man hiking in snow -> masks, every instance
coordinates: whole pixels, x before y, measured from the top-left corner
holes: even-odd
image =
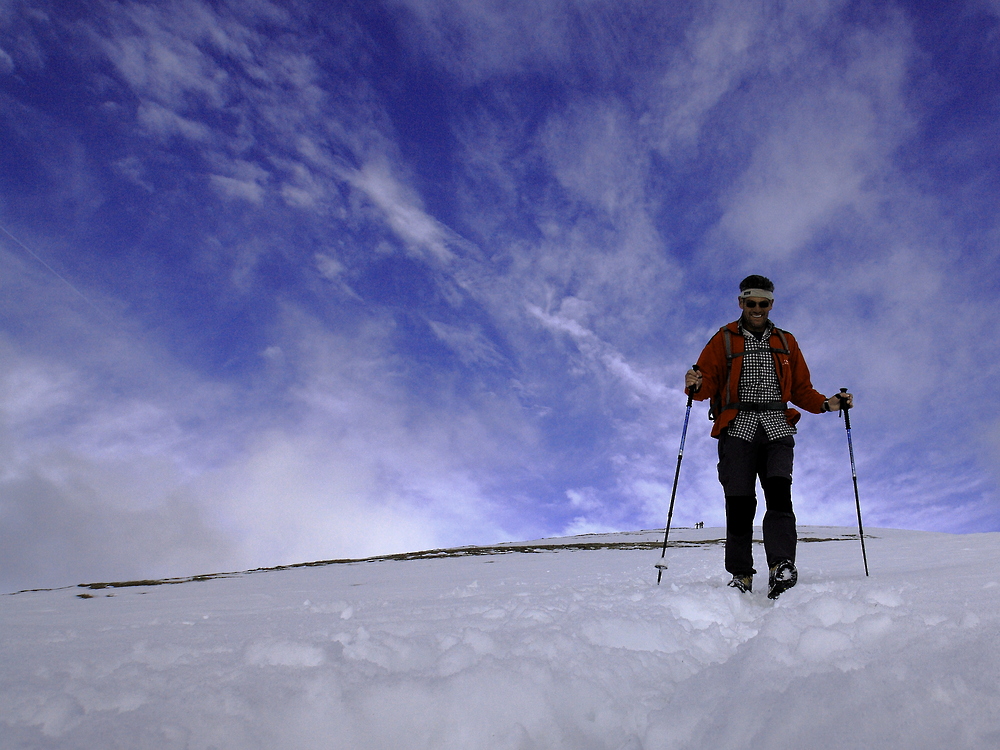
[[[711,399],[712,436],[718,439],[718,474],[725,493],[727,526],[724,567],[734,576],[729,584],[742,592],[751,592],[753,579],[752,530],[757,505],[756,483],[759,476],[767,508],[763,520],[763,538],[769,573],[769,598],[775,598],[796,583],[795,553],[797,540],[791,493],[795,425],[801,413],[788,407],[788,401],[812,413],[840,410],[843,398],[852,407],[852,394],[840,394],[827,398],[813,388],[807,366],[793,335],[776,327],[768,318],[774,302],[774,284],[764,276],[750,275],[740,283],[738,301],[742,316],[719,330],[706,345],[696,367],[686,372],[686,388],[696,400]]]

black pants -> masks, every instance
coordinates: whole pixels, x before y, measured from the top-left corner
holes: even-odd
[[[791,498],[791,480],[794,444],[794,438],[790,436],[770,442],[761,426],[751,442],[722,433],[719,440],[719,477],[726,495],[727,536],[726,540],[725,567],[732,574],[743,575],[754,574],[752,545],[753,525],[757,505],[756,484],[758,477],[764,492],[766,507],[763,523],[763,538],[768,565],[772,566],[782,559],[794,562],[797,538]]]

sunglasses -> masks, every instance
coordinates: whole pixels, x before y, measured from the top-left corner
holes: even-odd
[[[767,308],[771,306],[771,301],[767,300],[763,300],[759,303],[753,300],[744,300],[744,305],[746,308],[753,309],[757,308],[759,304],[759,306],[762,310]]]

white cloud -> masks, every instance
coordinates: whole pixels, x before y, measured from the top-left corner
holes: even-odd
[[[611,214],[632,210],[642,201],[642,190],[648,167],[648,157],[635,142],[636,127],[622,107],[615,102],[597,101],[579,102],[566,112],[550,118],[542,138],[545,154],[552,164],[555,177],[574,195]]]
[[[35,357],[15,357],[10,347],[4,347],[5,359],[12,360],[0,378],[0,413],[7,424],[29,426],[32,421],[73,404],[79,393],[80,386],[78,373],[60,363],[47,362]]]
[[[264,194],[264,188],[258,183],[254,181],[240,180],[220,175],[209,175],[210,182],[220,195],[227,199],[241,199],[256,204],[260,204]]]
[[[689,149],[697,140],[705,117],[719,102],[752,68],[755,52],[753,48],[768,20],[758,4],[724,2],[704,5],[701,10],[703,17],[695,21],[687,36],[686,43],[673,54],[669,67],[661,79],[661,89],[653,91],[652,105],[661,132],[653,138],[657,148],[670,156],[678,146]]]
[[[345,266],[335,258],[330,255],[323,253],[317,253],[314,257],[317,268],[321,276],[330,281],[334,281],[338,279],[345,270]]]
[[[488,0],[395,0],[394,4],[409,9],[415,22],[402,23],[401,29],[451,73],[458,76],[467,85],[476,85],[493,76],[519,72],[531,67],[538,61],[567,61],[572,55],[571,38],[568,26],[572,20],[572,9],[559,4],[539,2],[495,3]],[[592,11],[596,6],[592,6],[581,12]]]
[[[351,440],[331,441],[317,431],[311,434],[268,434],[255,441],[244,456],[223,469],[203,477],[194,487],[204,505],[211,508],[239,547],[243,560],[282,564],[323,559],[357,557],[430,547],[438,537],[441,519],[414,507],[408,500],[395,494],[393,486],[378,477],[378,463],[361,449],[369,436],[359,437],[357,447],[352,449]]]
[[[6,588],[63,585],[92,580],[158,576],[215,569],[231,558],[233,551],[225,537],[210,529],[203,512],[184,491],[186,443],[192,436],[177,427],[177,409],[127,397],[119,402],[92,382],[94,373],[72,372],[54,356],[46,365],[47,372],[65,371],[57,385],[32,376],[30,360],[8,346],[4,378],[9,389],[0,424],[0,445],[4,446],[0,463],[0,515],[4,517],[0,580]]]
[[[457,326],[437,321],[428,321],[429,326],[436,336],[453,350],[460,360],[467,364],[477,364],[492,367],[499,367],[503,366],[505,359],[494,344],[487,338],[478,326]]]
[[[110,17],[111,35],[99,37],[106,54],[126,81],[135,89],[164,107],[179,112],[188,106],[187,96],[194,95],[217,107],[226,102],[225,87],[229,76],[197,44],[208,23],[212,23],[214,16],[206,12],[198,2],[180,2],[157,8],[136,4],[115,3]]]
[[[872,143],[862,130],[871,113],[850,108],[841,121],[834,124],[827,121],[817,123],[797,122],[771,133],[766,143],[756,150],[753,161],[731,199],[720,225],[728,235],[763,259],[784,259],[802,248],[817,229],[838,216],[847,207],[864,210],[866,201],[876,197],[866,195],[865,184],[878,162],[869,161]],[[831,111],[825,106],[820,109],[825,113]]]
[[[528,312],[553,333],[566,335],[570,337],[591,366],[599,370],[598,374],[606,373],[623,386],[630,396],[657,401],[663,400],[670,391],[658,378],[641,372],[627,361],[625,357],[610,344],[602,340],[575,320],[549,313],[533,305],[528,305]]]
[[[0,514],[4,516],[2,582],[9,588],[68,584],[88,580],[195,574],[209,570],[368,555],[474,541],[489,542],[512,536],[497,520],[504,515],[486,489],[498,466],[517,471],[535,439],[511,399],[487,394],[476,408],[439,390],[431,407],[411,398],[397,378],[403,362],[392,354],[391,325],[375,323],[354,340],[331,334],[316,321],[291,307],[264,356],[276,371],[277,391],[222,387],[187,370],[154,344],[83,320],[71,347],[45,344],[53,330],[60,336],[76,323],[64,313],[66,292],[47,282],[26,286],[22,275],[19,289],[7,285],[6,302],[50,311],[37,319],[37,337],[29,343],[3,338],[0,451]],[[262,401],[278,399],[284,404],[278,412],[261,412]],[[248,401],[258,404],[249,414],[242,405]]]
[[[14,465],[5,460],[0,485],[3,497],[0,508],[5,522],[0,526],[0,583],[5,591],[31,587],[58,586],[86,582],[169,576],[215,571],[234,559],[230,541],[206,524],[205,512],[179,491],[169,491],[178,486],[178,478],[170,462],[133,456],[122,462],[99,461],[88,455],[67,451],[56,451],[31,457],[30,463]]]
[[[147,192],[152,193],[154,189],[152,185],[148,180],[145,167],[139,159],[134,156],[130,156],[112,163],[115,170],[135,184],[141,187]]]
[[[222,197],[228,200],[242,200],[258,204],[264,199],[264,192],[269,176],[267,170],[257,164],[241,159],[220,159],[219,168],[225,174],[212,174],[208,176],[209,182]]]
[[[301,46],[282,36],[272,38],[258,27],[269,22],[284,25],[291,22],[287,12],[264,2],[230,8],[214,7],[193,0],[178,0],[153,7],[139,4],[118,4],[106,24],[91,22],[90,33],[133,95],[141,100],[136,115],[140,127],[163,139],[180,137],[198,144],[214,189],[225,198],[259,203],[263,199],[271,170],[277,167],[280,175],[276,190],[290,206],[326,213],[337,196],[327,179],[314,174],[322,149],[302,153],[303,162],[289,158],[289,144],[328,142],[331,136],[331,120],[341,113],[331,113],[326,104],[328,92],[318,83],[323,76],[317,61],[301,51]],[[350,149],[362,149],[377,136],[351,140]],[[337,79],[324,81],[331,89],[350,86]],[[349,116],[370,120],[362,103],[361,112]],[[337,91],[338,99],[351,98],[348,92]],[[246,158],[252,148],[256,163]],[[327,175],[331,160],[326,156]],[[190,167],[200,173],[196,163]]]
[[[284,357],[284,353],[280,346],[271,345],[267,347],[261,352],[261,356],[272,361],[281,361]]]
[[[181,136],[190,140],[201,142],[208,142],[212,136],[211,130],[203,124],[184,117],[171,110],[151,102],[141,102],[137,111],[137,118],[140,124],[157,135],[163,137]]]
[[[764,260],[782,260],[801,250],[817,231],[833,222],[850,222],[851,212],[862,217],[872,217],[885,197],[883,183],[892,167],[890,159],[911,118],[904,105],[902,91],[909,48],[906,34],[890,26],[883,34],[859,32],[845,44],[856,56],[843,70],[831,63],[821,73],[806,76],[810,85],[786,90],[775,111],[765,116],[766,130],[752,153],[750,164],[723,203],[726,210],[719,224],[727,236]]]
[[[590,487],[576,489],[570,489],[566,491],[566,495],[569,500],[572,507],[577,510],[586,512],[600,510],[603,506],[595,489]]]
[[[0,48],[0,75],[10,75],[15,69],[15,64],[13,58],[2,48]]]
[[[320,178],[305,164],[284,161],[280,163],[286,172],[287,176],[280,189],[281,195],[289,205],[297,208],[315,210],[325,205],[331,193],[328,184]]]
[[[592,521],[583,515],[575,518],[559,532],[558,536],[569,536],[611,533],[625,530],[616,526]]]
[[[377,160],[369,163],[349,176],[350,183],[361,191],[382,211],[386,221],[401,240],[414,251],[420,254],[428,253],[437,262],[450,262],[455,256],[448,246],[456,237],[453,233],[423,210],[419,196],[394,177],[385,161]]]

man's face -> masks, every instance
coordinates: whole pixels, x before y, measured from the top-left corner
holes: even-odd
[[[763,330],[766,325],[773,304],[771,300],[757,297],[750,297],[746,298],[739,298],[739,305],[742,311],[742,317],[745,326],[755,331]]]

